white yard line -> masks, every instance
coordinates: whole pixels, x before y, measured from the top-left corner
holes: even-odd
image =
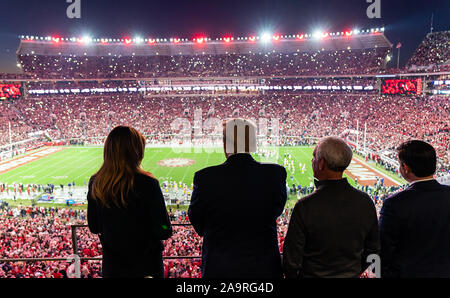
[[[19,174],[21,174],[25,172],[32,172],[35,176],[39,177],[39,173],[44,173],[49,174],[47,173],[52,171],[50,170],[56,167],[54,166],[58,166],[63,163],[68,162],[64,159],[61,159],[60,161],[56,163],[51,166],[46,166],[41,163],[37,163],[31,167],[29,167],[25,169],[23,169],[19,172],[11,176],[10,177],[10,178],[17,177],[23,177]],[[54,154],[50,154],[40,159],[48,163],[49,161],[44,160]],[[36,168],[40,168],[42,169],[35,171],[31,171]],[[47,175],[43,175],[42,178],[47,177],[49,176]],[[54,153],[62,152],[63,150],[59,151]],[[31,163],[35,161],[30,162]],[[28,164],[23,165],[24,166]]]
[[[50,156],[56,153],[63,151],[64,150],[59,150],[57,151],[48,153],[46,156],[41,157],[37,157],[33,159],[23,163],[13,163],[16,164],[16,165],[7,170],[1,174],[0,175],[8,173],[8,172],[13,170],[18,169],[33,162],[41,159],[45,159],[45,158]],[[24,159],[28,159],[31,156],[36,154],[37,153],[41,153],[45,151],[46,150],[42,150],[29,155],[24,156],[20,159],[13,160],[16,162]],[[11,176],[10,177],[10,178],[18,176],[20,177],[19,174],[20,174],[24,171],[17,171],[19,172]],[[32,170],[35,167],[31,167]]]
[[[89,169],[85,171],[80,175],[76,177],[72,178],[72,180],[76,180],[77,178],[81,177],[87,173],[87,172],[91,170]],[[97,150],[90,150],[90,154],[87,156],[92,157],[90,156],[94,157],[96,156],[96,152],[95,151]],[[83,163],[79,166],[82,166],[88,163],[91,163],[93,159],[90,158],[86,160],[87,161]],[[79,151],[81,152],[79,153],[85,153],[83,152]],[[92,153],[93,152],[95,153]]]
[[[169,156],[172,151],[170,150],[168,150],[168,152],[164,157],[163,159],[165,159]],[[169,175],[173,169],[173,168],[165,175],[169,178],[170,177]],[[160,166],[159,166],[156,162],[156,168],[162,167]],[[156,177],[158,180],[159,182],[159,179],[160,178]],[[152,171],[150,170],[150,172],[154,172]]]

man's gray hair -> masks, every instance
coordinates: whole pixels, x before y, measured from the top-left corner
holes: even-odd
[[[334,136],[330,136],[322,139],[317,146],[317,150],[316,157],[318,159],[323,158],[327,164],[329,169],[333,171],[339,172],[343,172],[347,168],[351,162],[352,158],[352,151],[349,145],[342,139]]]

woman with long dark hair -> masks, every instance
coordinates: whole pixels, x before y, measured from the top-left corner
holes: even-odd
[[[163,245],[161,240],[168,239],[172,234],[172,229],[158,180],[150,173],[143,170],[141,164],[145,149],[145,139],[135,128],[124,126],[118,126],[111,131],[106,140],[104,147],[104,162],[99,171],[90,178],[88,196],[88,225],[91,232],[99,235],[103,250],[103,256],[102,271],[103,277],[130,277],[134,278],[145,277],[164,278],[162,257]]]

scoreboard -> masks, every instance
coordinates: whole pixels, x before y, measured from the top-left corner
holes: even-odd
[[[422,87],[421,83],[421,78],[416,79],[386,79],[382,81],[382,94],[397,95],[420,95]]]
[[[20,98],[22,95],[22,89],[20,84],[0,84],[0,100],[4,100],[15,99]]]

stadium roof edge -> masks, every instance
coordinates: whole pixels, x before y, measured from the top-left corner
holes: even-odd
[[[152,56],[162,55],[165,56],[210,54],[214,55],[227,54],[270,53],[270,52],[281,53],[309,52],[320,51],[369,49],[376,48],[391,48],[392,45],[383,33],[378,33],[374,34],[366,34],[356,35],[348,37],[344,36],[332,36],[320,39],[284,39],[273,42],[266,43],[257,41],[239,40],[232,43],[226,43],[219,41],[211,41],[199,44],[194,42],[149,44],[148,43],[136,44],[117,43],[99,44],[80,44],[76,42],[54,42],[46,40],[21,40],[17,53],[17,55],[39,55],[56,56],[60,55],[67,56],[73,55],[78,56]]]

